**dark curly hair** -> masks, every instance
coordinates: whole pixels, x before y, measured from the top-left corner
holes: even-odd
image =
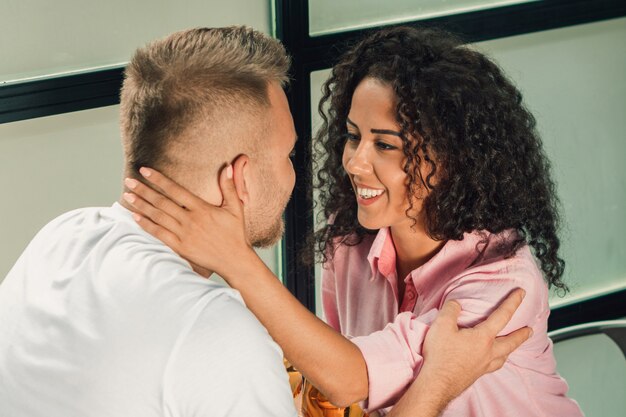
[[[391,86],[397,97],[397,120],[400,126],[406,163],[403,168],[408,177],[408,194],[417,195],[422,186],[430,191],[423,201],[426,228],[431,238],[438,240],[461,240],[465,232],[486,231],[496,234],[511,229],[517,231],[516,238],[504,248],[505,256],[510,256],[527,243],[539,261],[548,284],[564,293],[569,289],[562,281],[564,262],[558,255],[560,243],[557,234],[559,223],[558,203],[548,161],[542,149],[541,140],[535,128],[535,119],[522,103],[522,95],[496,64],[449,33],[440,30],[395,27],[378,31],[366,37],[343,55],[323,87],[323,97],[318,108],[324,122],[316,138],[319,168],[316,178],[324,217],[334,219],[315,234],[316,249],[324,262],[333,258],[336,243],[352,246],[360,243],[366,234],[376,233],[359,225],[357,218],[357,206],[350,180],[342,167],[342,156],[346,139],[346,122],[355,88],[367,76]],[[423,163],[429,172],[424,179],[419,169]],[[436,185],[431,181],[436,172]]]

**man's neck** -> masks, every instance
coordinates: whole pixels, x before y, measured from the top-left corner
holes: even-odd
[[[213,273],[213,272],[194,263],[188,260],[183,257],[191,266],[194,271],[199,275],[205,278],[209,278]],[[136,211],[123,197],[118,200],[118,202],[120,205],[132,212]]]

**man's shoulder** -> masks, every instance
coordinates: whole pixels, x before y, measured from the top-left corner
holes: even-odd
[[[195,285],[196,281],[207,281],[195,274],[188,262],[164,244],[141,229],[134,221],[127,210],[117,204],[111,207],[97,207],[83,208],[64,213],[46,225],[31,242],[25,252],[22,260],[27,266],[28,276],[38,279],[71,281],[75,284],[85,285],[89,281],[99,290],[96,295],[102,293],[110,293],[124,299],[135,294],[143,294],[147,296],[175,291],[182,293],[187,290],[203,293],[211,289],[201,284]]]
[[[40,229],[31,242],[32,247],[42,243],[47,246],[51,243],[74,246],[84,244],[95,244],[96,239],[106,236],[112,231],[118,234],[140,234],[141,229],[127,216],[114,205],[110,207],[89,207],[79,208],[63,213],[53,219]]]
[[[212,298],[198,314],[189,330],[183,334],[169,361],[163,384],[165,401],[172,408],[198,409],[198,414],[215,415],[233,415],[235,409],[237,415],[271,415],[294,416],[293,402],[283,362],[282,350],[272,339],[265,328],[237,297],[228,291]]]
[[[267,330],[246,306],[238,291],[226,286],[221,286],[213,282],[209,282],[213,289],[213,294],[209,301],[199,311],[192,329],[193,333],[206,336],[210,338],[219,340],[222,345],[234,345],[248,350],[253,345],[270,343],[272,348],[280,350],[273,342]]]

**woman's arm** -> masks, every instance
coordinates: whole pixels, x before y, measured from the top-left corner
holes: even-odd
[[[320,320],[297,301],[265,265],[246,241],[243,218],[243,211],[232,180],[225,169],[219,178],[224,197],[222,208],[213,206],[196,197],[155,171],[142,169],[150,174],[145,177],[165,192],[171,199],[138,182],[127,183],[134,193],[128,201],[144,216],[135,217],[141,226],[191,262],[218,273],[232,286],[240,291],[247,305],[264,325],[293,365],[331,401],[337,405],[344,406],[367,398],[369,385],[367,370],[362,353],[357,346]],[[504,340],[495,340],[495,333],[473,332],[476,339],[470,347],[482,346],[483,361],[491,361],[493,352],[488,349]],[[421,350],[423,339],[408,347]]]
[[[265,326],[277,343],[282,347],[286,357],[296,368],[334,404],[343,407],[366,398],[368,391],[368,379],[366,367],[362,354],[356,345],[309,312],[280,282],[253,251],[240,260],[241,266],[224,278],[235,288],[239,290],[247,305]]]

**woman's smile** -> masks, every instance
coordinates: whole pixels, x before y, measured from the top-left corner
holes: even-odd
[[[405,158],[399,125],[396,119],[396,97],[391,87],[373,78],[365,78],[356,88],[352,99],[350,111],[346,121],[346,142],[342,159],[344,168],[352,183],[358,208],[358,220],[363,227],[373,230],[394,225],[407,223],[407,211],[409,204],[406,187],[407,175],[403,168]]]
[[[355,184],[354,188],[356,193],[357,203],[360,205],[366,206],[370,205],[379,200],[381,196],[385,193],[385,189],[379,189],[360,184],[354,183]]]

